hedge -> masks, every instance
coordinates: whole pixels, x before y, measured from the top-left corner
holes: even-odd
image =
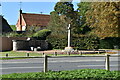
[[[71,42],[71,46],[75,49],[98,49],[99,47],[99,38],[94,36],[85,36],[83,37],[72,37]],[[66,37],[61,39],[62,38],[56,37],[51,37],[47,38],[48,42],[51,43],[52,47],[55,49],[65,49],[63,48],[67,47],[67,38]]]
[[[119,48],[120,50],[120,37],[107,37],[104,39],[100,40],[99,48],[104,49],[112,49]],[[115,46],[116,46],[116,47],[115,48]]]
[[[79,50],[82,49],[98,49],[99,47],[99,38],[95,36],[85,36],[81,37],[73,37],[72,42],[72,44],[71,44],[74,48]]]
[[[36,32],[24,31],[16,31],[8,33],[5,33],[4,36],[17,37],[31,37],[35,39],[45,40],[47,36],[51,34],[51,30],[45,29],[41,30],[40,30]]]
[[[47,36],[51,34],[51,30],[45,29],[39,31],[35,33],[34,33],[32,37],[36,39],[45,40]]]
[[[61,39],[57,38],[48,38],[47,40],[49,43],[49,48],[52,49],[64,49],[67,45],[67,39],[65,38]]]
[[[108,37],[104,39],[101,39],[95,36],[91,36],[93,35],[89,36],[85,36],[79,37],[72,36],[71,42],[71,46],[75,49],[79,49],[77,50],[83,49],[81,50],[86,49],[116,49],[114,48],[119,49],[120,49],[120,38],[118,37]],[[52,48],[57,49],[65,49],[63,48],[67,47],[67,37],[62,38],[58,37],[50,37],[47,39],[48,41],[52,46]]]
[[[50,71],[45,73],[41,72],[27,73],[17,73],[2,75],[2,80],[120,80],[120,71],[108,71],[100,69],[81,69],[79,70],[63,71]]]

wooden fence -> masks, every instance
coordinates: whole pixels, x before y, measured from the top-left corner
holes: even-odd
[[[1,57],[4,58],[44,58],[44,66],[43,71],[46,72],[48,71],[48,58],[57,58],[70,57],[105,57],[105,69],[109,71],[110,69],[110,57],[119,57],[120,55],[108,55],[110,54],[102,55],[95,55],[89,56],[85,55],[75,56],[57,56],[57,54],[56,52],[54,56],[47,56],[47,55],[43,53],[43,56],[39,57],[32,57],[28,54],[30,53],[26,53],[26,57],[9,57],[8,53],[7,55],[6,53],[6,57]]]

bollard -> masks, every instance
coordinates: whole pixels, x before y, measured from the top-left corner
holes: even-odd
[[[80,54],[82,55],[83,54],[82,50]]]
[[[41,54],[44,55],[44,53]]]
[[[27,53],[26,56],[29,57],[29,53]]]
[[[100,51],[98,51],[98,54],[100,54]]]
[[[82,55],[82,51],[79,51],[79,54]]]
[[[42,71],[47,72],[47,57],[49,56],[45,55],[44,56],[44,70]]]
[[[57,52],[54,52],[54,56],[57,56]]]
[[[70,52],[67,52],[68,55],[70,55]]]
[[[8,53],[7,52],[6,57],[8,57]]]
[[[106,65],[105,63],[106,70],[110,71],[108,70],[110,70],[110,66],[109,57],[111,55],[106,54],[106,60],[105,58],[106,62]]]

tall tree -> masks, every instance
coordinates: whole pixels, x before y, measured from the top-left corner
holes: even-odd
[[[62,16],[61,20],[62,18],[63,22],[64,20],[67,25],[70,23],[72,28],[71,28],[73,33],[78,33],[78,29],[77,29],[79,26],[78,17],[79,19],[78,12],[76,11],[74,11],[73,5],[71,1],[71,0],[67,2],[57,2],[54,8],[54,10],[58,13],[61,18]]]
[[[50,13],[50,21],[48,27],[51,31],[52,29],[52,36],[62,38],[66,36],[66,31],[67,27],[66,29],[67,24],[66,24],[64,19],[61,19],[65,16],[59,16],[59,14],[55,11],[54,11]],[[61,34],[62,34],[62,35],[61,36]]]
[[[68,24],[70,23],[72,28],[72,32],[76,32],[77,31],[76,27],[79,27],[76,25],[78,25],[77,21],[78,22],[77,20],[78,16],[77,17],[78,14],[76,10],[75,12],[73,6],[72,2],[68,1],[69,2],[57,2],[54,8],[54,10],[55,11],[51,12],[51,19],[49,24],[49,28],[50,28],[55,31],[52,32],[59,32],[60,33],[61,32],[63,36],[63,33],[66,33]]]
[[[74,10],[72,2],[57,2],[54,8],[54,9],[58,14],[63,15],[67,15],[65,16],[70,17],[71,12],[75,11]]]
[[[79,25],[80,25],[79,29],[79,33],[85,34],[86,33],[90,31],[90,29],[88,25],[87,27],[86,20],[86,13],[90,8],[90,4],[92,3],[88,2],[80,2],[79,4],[78,2],[78,6],[77,4],[78,8],[77,11],[78,9],[79,21]]]
[[[120,33],[120,1],[118,2],[94,2],[92,3],[89,11],[88,11],[86,16],[88,25],[92,28],[93,28],[93,29],[92,33],[97,35],[97,36],[101,38],[110,37],[118,37]]]

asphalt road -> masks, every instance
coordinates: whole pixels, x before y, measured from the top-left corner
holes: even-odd
[[[58,71],[63,70],[67,70],[82,69],[90,68],[91,69],[105,69],[105,57],[66,57],[66,58],[64,57],[62,58],[49,58],[48,61],[48,70]],[[43,71],[43,60],[44,62],[43,58],[34,58],[30,59],[25,59],[9,60],[1,60],[2,64],[1,64],[2,66],[0,67],[0,71],[2,71],[2,74],[18,73],[33,72],[39,72]],[[119,60],[118,57],[110,57],[110,70],[116,70],[120,69],[117,67],[120,67],[120,65],[118,61]]]

